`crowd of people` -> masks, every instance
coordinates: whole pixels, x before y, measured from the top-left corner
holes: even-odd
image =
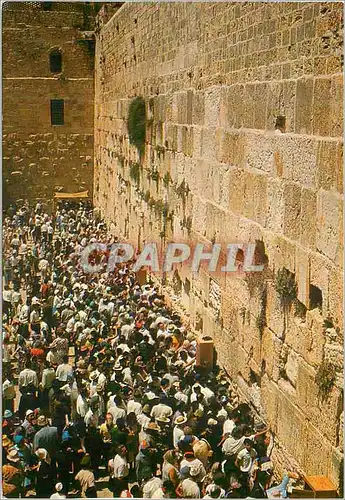
[[[229,380],[217,364],[207,369],[196,364],[197,337],[182,323],[179,315],[168,307],[158,286],[150,280],[141,285],[127,263],[118,264],[112,273],[106,272],[107,251],[90,255],[90,263],[100,264],[105,267],[96,273],[85,273],[80,264],[79,254],[89,243],[100,242],[109,246],[117,240],[88,204],[61,204],[53,215],[47,214],[40,203],[33,207],[25,203],[20,207],[10,207],[3,219],[3,375],[2,471],[3,491],[6,497],[33,496],[40,498],[95,497],[100,479],[116,498],[261,498],[286,497],[288,486],[297,475],[288,472],[280,484],[273,483],[273,466],[271,458],[273,443],[271,432],[253,414],[247,404],[239,401]]]

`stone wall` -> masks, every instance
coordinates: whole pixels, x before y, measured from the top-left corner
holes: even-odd
[[[29,2],[8,2],[3,5],[3,181],[5,204],[23,198],[33,201],[39,199],[50,201],[57,190],[71,192],[88,189],[91,195],[93,186],[93,130],[94,108],[94,54],[90,43],[83,40],[83,31],[93,26],[96,12],[83,8],[83,4],[64,3],[48,5],[51,10],[42,10],[49,3]],[[65,124],[52,126],[50,115],[50,99],[64,99]],[[56,75],[50,72],[49,55],[52,48],[59,48],[62,53],[62,72]]]
[[[178,295],[189,315],[194,328],[214,338],[220,360],[243,393],[267,421],[276,435],[275,461],[278,473],[293,464],[308,474],[326,474],[339,486],[342,453],[342,318],[343,260],[342,122],[342,5],[338,3],[299,3],[189,4],[126,4],[107,22],[102,23],[96,40],[95,152],[94,200],[114,232],[141,246],[146,241],[156,241],[162,248],[169,241],[236,243],[260,241],[267,260],[264,272],[257,275],[211,275],[205,266],[196,276],[183,266],[166,279],[165,286],[171,296]],[[146,101],[147,121],[145,153],[141,155],[129,142],[127,124],[129,104],[135,96],[142,96]],[[284,307],[277,291],[277,275],[284,268],[291,272],[298,287],[298,300]],[[324,401],[320,396],[316,375],[328,360],[336,367],[337,376]]]

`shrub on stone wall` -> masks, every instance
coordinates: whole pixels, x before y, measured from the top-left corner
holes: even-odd
[[[139,185],[140,181],[140,165],[137,163],[131,163],[130,168],[130,175],[131,179]]]
[[[291,304],[297,297],[297,291],[298,291],[296,282],[294,274],[285,268],[282,268],[278,270],[275,282],[275,286],[276,290],[280,297],[282,304],[287,305]]]
[[[141,97],[137,97],[132,100],[129,107],[127,125],[129,135],[129,139],[130,143],[134,145],[137,149],[140,155],[142,155],[144,151],[145,147],[146,129],[146,108],[144,99]]]
[[[336,378],[336,371],[334,366],[331,362],[323,361],[318,370],[315,379],[315,381],[319,389],[319,397],[322,399],[326,399],[330,391],[334,385]]]

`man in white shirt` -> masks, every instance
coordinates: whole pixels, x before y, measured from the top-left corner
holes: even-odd
[[[170,418],[173,413],[173,411],[171,407],[167,405],[160,403],[152,407],[151,413],[151,417],[155,418],[160,417],[165,417]]]
[[[195,477],[191,477],[191,469],[188,467],[182,467],[181,472],[182,476],[186,478],[181,482],[179,487],[180,493],[181,498],[197,498],[197,499],[201,498],[200,489],[195,479]]]
[[[28,363],[25,369],[20,372],[18,382],[19,390],[21,391],[30,385],[32,385],[36,388],[38,388],[38,379],[37,374],[33,369],[32,371],[30,363]]]
[[[230,418],[227,418],[224,423],[223,426],[223,435],[228,434],[232,435],[232,432],[238,423],[239,421],[239,414],[235,411],[231,413]]]
[[[140,415],[142,412],[142,406],[138,400],[136,400],[140,398],[140,394],[136,391],[135,393],[134,391],[133,399],[130,399],[127,404],[127,414],[132,413],[132,412],[136,414],[136,416]]]
[[[68,356],[64,356],[63,359],[63,363],[58,366],[57,369],[56,374],[56,378],[62,382],[66,382],[73,377],[73,368],[72,366],[68,364]]]
[[[120,496],[122,491],[128,488],[128,483],[129,467],[127,461],[127,448],[123,445],[119,447],[118,452],[113,459],[108,462],[108,468],[111,480],[112,488],[113,493],[115,498]]]
[[[245,448],[240,451],[237,456],[235,463],[236,467],[238,467],[242,473],[246,473],[249,474],[253,465],[254,461],[257,456],[257,452],[253,447],[254,443],[248,438],[244,440],[244,444]]]
[[[152,498],[155,493],[160,489],[162,485],[162,481],[160,478],[153,476],[144,484],[143,489],[143,498]]]
[[[224,442],[222,448],[223,454],[228,458],[238,454],[241,450],[245,448],[244,442],[247,438],[253,441],[259,436],[266,433],[268,429],[265,429],[253,435],[247,436],[237,437],[237,432],[235,435],[236,428],[233,432],[234,435],[229,436]]]

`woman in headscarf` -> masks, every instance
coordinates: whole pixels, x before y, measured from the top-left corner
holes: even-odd
[[[40,448],[35,452],[39,460],[38,466],[36,474],[36,498],[49,498],[53,494],[54,490],[55,483],[53,469],[52,469],[50,457],[46,449]]]
[[[169,450],[163,455],[162,475],[162,479],[163,483],[168,480],[172,482],[176,488],[179,484],[180,480],[178,469],[178,463],[176,454],[175,450]]]

